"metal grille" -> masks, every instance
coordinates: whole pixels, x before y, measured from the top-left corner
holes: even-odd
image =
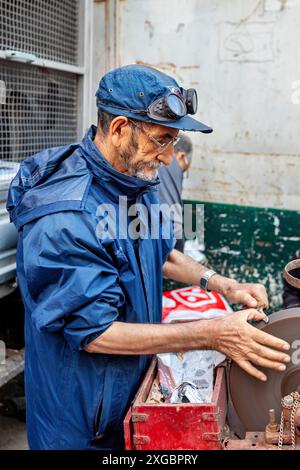
[[[62,145],[76,141],[77,127],[77,75],[11,62],[0,60],[0,160],[11,161],[19,161],[28,156],[39,151],[44,148]]]
[[[0,50],[16,50],[34,54],[38,57],[55,61],[76,65],[77,61],[78,39],[78,0],[0,0]]]

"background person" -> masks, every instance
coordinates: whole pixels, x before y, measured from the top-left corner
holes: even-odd
[[[179,135],[179,140],[174,147],[174,155],[170,165],[163,165],[159,167],[159,174],[160,184],[158,193],[161,204],[167,204],[169,207],[173,206],[175,210],[171,212],[172,220],[174,224],[174,235],[176,239],[176,243],[175,248],[182,253],[184,250],[184,234],[182,229],[183,221],[183,209],[182,194],[183,178],[184,174],[190,167],[192,160],[193,145],[191,139],[185,134],[181,132]]]

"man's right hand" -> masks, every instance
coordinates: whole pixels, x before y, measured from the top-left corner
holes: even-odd
[[[285,364],[290,361],[290,356],[282,351],[289,351],[289,345],[284,341],[265,333],[249,324],[247,320],[254,320],[258,321],[264,319],[265,314],[253,309],[248,309],[230,314],[222,318],[170,324],[150,324],[128,323],[115,321],[102,333],[84,347],[86,352],[91,353],[126,355],[137,355],[165,353],[206,349],[218,350],[233,360],[243,369],[251,375],[263,381],[267,380],[266,375],[253,366],[256,365],[281,371],[285,369]]]
[[[233,313],[222,318],[214,320],[214,324],[211,348],[220,351],[238,364],[241,368],[254,377],[263,381],[267,380],[266,375],[256,368],[253,364],[266,368],[274,369],[281,372],[286,369],[286,363],[290,362],[290,356],[282,351],[287,351],[291,348],[288,343],[282,340],[264,332],[252,326],[247,322],[251,320],[259,321],[264,319],[265,314],[253,309],[248,309]]]

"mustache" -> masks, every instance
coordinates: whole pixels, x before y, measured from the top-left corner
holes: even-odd
[[[139,165],[138,166],[137,170],[142,170],[147,168],[152,169],[158,169],[162,164],[162,162],[149,162],[147,163],[142,163]]]

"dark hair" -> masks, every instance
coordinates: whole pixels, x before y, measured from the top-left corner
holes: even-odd
[[[192,154],[193,150],[193,145],[191,139],[186,135],[182,132],[179,133],[180,140],[175,144],[174,149],[175,153],[182,152],[184,152],[187,158],[190,158]]]
[[[104,135],[107,135],[109,130],[110,125],[112,121],[116,116],[101,110],[102,109],[98,108],[98,120],[97,125]],[[130,125],[135,134],[138,130],[131,122]]]
[[[104,135],[107,135],[109,130],[110,125],[112,121],[116,116],[113,115],[109,113],[102,111],[99,107],[98,109],[98,120],[97,124],[100,129]]]

